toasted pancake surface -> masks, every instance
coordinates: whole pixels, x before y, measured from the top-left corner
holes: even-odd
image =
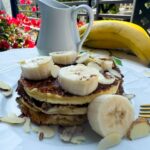
[[[52,116],[52,114],[56,115],[54,114],[65,115],[83,115],[87,113],[87,105],[64,105],[52,104],[48,105],[50,104],[43,102],[41,102],[41,105],[37,105],[37,104],[29,100],[28,101],[26,100],[22,97],[19,97],[21,98],[17,98],[19,99],[17,100],[19,104],[24,105],[30,109],[37,112],[41,112],[47,114],[51,114]]]
[[[78,125],[84,123],[87,119],[86,115],[56,115],[52,114],[54,115],[45,114],[41,112],[33,111],[35,110],[30,109],[24,105],[20,105],[21,110],[24,115],[30,117],[31,121],[37,124],[42,125],[60,125],[67,126]]]
[[[28,95],[33,98],[37,100],[46,102],[54,104],[69,104],[76,105],[76,104],[80,105],[85,104],[90,102],[96,97],[103,94],[113,94],[117,93],[119,86],[120,86],[121,80],[115,80],[115,82],[109,85],[107,85],[99,84],[97,88],[94,92],[89,95],[85,96],[77,96],[69,93],[63,90],[60,86],[57,80],[51,77],[49,78],[44,80],[38,81],[33,81],[27,80],[23,78],[20,79],[19,82],[20,85],[23,86],[24,89],[27,94]]]

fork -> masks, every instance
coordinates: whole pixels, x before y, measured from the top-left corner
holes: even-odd
[[[144,105],[140,105],[140,108],[139,117],[148,118],[150,118],[150,104],[142,104]]]

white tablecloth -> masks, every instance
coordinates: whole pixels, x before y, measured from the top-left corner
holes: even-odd
[[[47,150],[51,149],[52,150],[84,150],[82,149],[92,150],[96,149],[96,143],[85,144],[78,146],[71,145],[67,144],[62,144],[59,138],[55,137],[57,138],[51,140],[40,142],[37,139],[34,134],[25,134],[20,126],[11,126],[4,124],[0,123],[0,150],[34,150],[32,149],[41,150],[39,149]],[[125,55],[121,56],[119,55],[122,59],[123,66],[119,66],[124,76],[124,88],[126,93],[133,94],[137,96],[133,99],[133,103],[135,108],[135,113],[137,117],[139,109],[140,104],[150,103],[150,69],[146,67],[137,61],[133,61],[134,58],[130,55],[128,59],[126,59]],[[10,85],[16,88],[17,82],[20,76],[21,71],[18,69],[20,68],[18,62],[21,60],[34,57],[39,55],[36,48],[32,49],[20,49],[12,50],[4,52],[0,52],[0,79],[10,83]],[[114,150],[123,150],[130,149],[135,150],[150,149],[150,136],[132,142],[126,139],[121,142],[121,144],[111,149]],[[8,100],[4,100],[4,96],[0,95],[0,115],[11,112],[15,111],[16,108],[14,108],[16,95],[14,94],[12,98]],[[100,53],[100,51],[97,52]],[[7,109],[4,108],[7,107]]]

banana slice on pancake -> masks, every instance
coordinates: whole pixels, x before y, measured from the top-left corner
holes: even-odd
[[[61,51],[57,52],[53,52],[48,55],[52,56],[52,58],[55,64],[66,65],[73,64],[75,61],[77,57],[77,52],[75,51]]]
[[[72,94],[83,96],[87,95],[91,93],[97,88],[98,84],[98,78],[97,74],[99,73],[97,69],[85,66],[85,65],[80,64],[78,65],[74,65],[66,67],[61,68],[59,72],[58,79],[59,82],[62,88],[68,92]]]
[[[129,100],[125,97],[120,95],[116,95],[106,94],[108,95],[103,95],[98,97],[94,100],[92,101],[88,107],[88,119],[91,126],[94,131],[104,137],[112,133],[119,133],[121,137],[124,137],[127,133],[128,130],[130,126],[134,120],[134,110],[132,105]]]
[[[26,60],[25,62],[21,64],[22,76],[27,79],[32,80],[40,80],[48,78],[50,75],[51,77],[51,68],[52,68],[54,64],[52,58],[53,57],[47,56],[42,56],[40,57],[34,57],[36,58]]]

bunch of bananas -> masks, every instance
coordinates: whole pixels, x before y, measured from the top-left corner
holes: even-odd
[[[124,21],[110,20],[102,20],[100,21],[95,21],[91,30],[85,42],[84,43],[85,46],[93,48],[106,49],[126,49],[131,51],[132,52],[146,64],[149,64],[150,62],[150,38],[146,31],[141,27],[135,24],[128,22]],[[83,34],[87,27],[87,25],[83,26],[79,29],[80,35],[81,37]]]

